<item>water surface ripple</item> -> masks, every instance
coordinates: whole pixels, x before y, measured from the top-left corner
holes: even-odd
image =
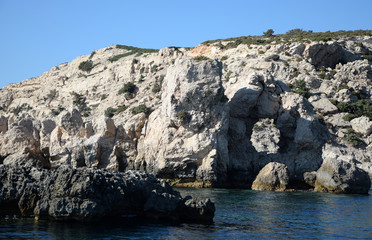
[[[340,195],[319,193],[301,192],[286,193],[245,190],[223,189],[192,189],[178,188],[183,196],[190,195],[199,198],[210,197],[216,204],[216,213],[213,224],[208,225],[196,224],[166,224],[146,223],[127,220],[112,222],[82,223],[72,222],[66,223],[60,222],[42,221],[36,222],[31,219],[0,219],[0,239],[248,239],[261,238],[268,239],[372,239],[372,192],[368,195]]]

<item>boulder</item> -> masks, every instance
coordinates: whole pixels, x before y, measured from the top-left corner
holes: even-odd
[[[304,57],[310,59],[311,64],[318,66],[321,66],[334,68],[337,64],[343,60],[344,54],[344,50],[338,43],[334,42],[329,44],[327,43],[314,43],[307,46],[304,52]]]
[[[252,186],[252,190],[263,190],[278,191],[282,191],[286,190],[287,187],[289,182],[289,173],[287,168],[285,164],[274,162],[270,162],[262,169],[260,171],[253,183]]]
[[[326,98],[322,98],[318,100],[310,103],[317,109],[325,114],[332,114],[337,112],[338,110],[338,108],[334,105]]]
[[[359,132],[366,136],[369,136],[372,132],[372,121],[370,121],[368,117],[363,116],[361,117],[352,119],[350,122],[352,127],[354,131]]]
[[[26,217],[34,216],[38,219],[73,220],[85,221],[119,217],[126,215],[136,215],[140,217],[149,217],[164,220],[212,222],[215,210],[214,205],[210,200],[194,200],[190,198],[182,198],[179,192],[173,190],[169,184],[163,180],[159,180],[150,174],[133,171],[129,171],[125,173],[113,172],[102,170],[82,168],[76,169],[66,166],[62,166],[54,170],[43,170],[27,167],[11,167],[3,165],[0,168],[0,215],[6,214],[19,215]]]
[[[343,102],[348,103],[356,102],[358,99],[358,97],[352,94],[352,92],[348,89],[342,89],[338,91],[337,91],[333,98],[339,102]]]
[[[325,116],[325,118],[326,122],[331,124],[334,127],[339,127],[344,128],[351,127],[351,123],[350,122],[343,119],[343,117],[348,113],[339,113],[328,116]]]
[[[333,158],[326,158],[316,174],[315,189],[313,190],[319,192],[342,193],[347,193],[368,194],[371,185],[371,181],[368,173],[361,169],[357,167],[353,163],[342,160],[337,160]]]

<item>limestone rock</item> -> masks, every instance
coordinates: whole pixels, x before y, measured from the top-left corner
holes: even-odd
[[[340,102],[344,102],[349,103],[356,102],[358,99],[358,97],[352,94],[352,92],[348,89],[342,89],[338,91],[337,92],[334,97],[334,99]]]
[[[331,124],[332,126],[337,127],[343,127],[341,128],[351,127],[351,123],[350,122],[343,119],[343,117],[348,113],[339,113],[330,116],[326,116],[325,118],[327,122]]]
[[[78,109],[74,108],[70,111],[66,111],[62,114],[61,115],[58,120],[58,125],[60,126],[71,135],[83,136],[83,121],[80,113]]]
[[[231,88],[227,89],[226,94],[230,100],[229,104],[230,106],[230,116],[235,117],[248,117],[252,108],[257,104],[258,99],[262,92],[263,88],[261,81],[262,76],[256,74],[252,74],[248,76],[245,84],[236,84]]]
[[[326,42],[300,42],[240,45],[235,48],[230,48],[232,41],[220,41],[206,45],[202,44],[192,50],[171,47],[139,56],[122,46],[112,46],[97,50],[90,55],[81,56],[68,63],[60,64],[38,77],[4,87],[0,91],[0,163],[42,167],[66,165],[77,167],[103,168],[114,170],[140,169],[182,182],[199,181],[199,185],[209,185],[210,181],[237,187],[250,187],[256,175],[268,162],[279,162],[285,164],[290,174],[290,181],[306,183],[305,173],[316,171],[328,155],[334,155],[336,159],[353,163],[372,174],[371,134],[360,139],[367,144],[363,147],[345,146],[346,129],[352,124],[342,119],[346,113],[337,113],[327,99],[334,99],[340,102],[351,103],[359,99],[372,100],[372,69],[367,59],[362,61],[362,55],[372,53],[371,36],[354,36]],[[308,100],[294,92],[288,87],[303,79],[310,94]],[[272,124],[259,133],[254,130],[255,123],[260,122],[267,118]],[[132,114],[132,108],[141,104],[152,110],[150,117],[147,113]],[[79,70],[79,64],[90,59],[94,65],[90,72]],[[133,93],[123,93],[124,85],[131,82],[135,85]],[[200,60],[194,56],[207,55],[210,60]],[[274,54],[280,57],[278,61],[267,60]],[[105,113],[112,115],[112,120],[104,118]],[[332,142],[334,149],[330,150],[327,141]],[[321,111],[323,116],[318,116],[314,109]]]
[[[25,216],[35,216],[42,219],[69,220],[95,220],[106,217],[112,218],[130,214],[160,219],[170,219],[180,221],[190,220],[204,222],[211,222],[215,212],[214,204],[208,200],[194,201],[194,205],[189,203],[190,198],[183,199],[178,192],[173,190],[167,182],[159,180],[149,174],[132,171],[124,173],[93,169],[75,169],[65,166],[60,167],[55,170],[43,170],[27,167],[10,167],[2,165],[0,169],[0,214],[21,214]]]
[[[321,98],[321,99],[310,103],[315,107],[315,108],[326,114],[330,114],[335,113],[338,111],[337,107],[330,102],[327,98]]]
[[[317,43],[311,44],[307,46],[304,52],[304,54],[305,58],[309,58],[312,64],[319,66],[329,67],[333,68],[342,60],[344,56],[344,52],[342,48],[339,44],[334,42],[330,44],[326,43]]]
[[[41,121],[40,140],[40,149],[44,152],[48,152],[49,155],[49,149],[50,137],[53,130],[55,129],[56,125],[55,121],[54,121],[50,119],[45,119]]]
[[[272,121],[268,119],[263,119],[255,124],[253,128],[253,132],[251,136],[251,141],[257,152],[265,152],[269,154],[276,153],[278,152],[279,148],[280,132],[277,128],[273,126],[273,121]]]
[[[154,111],[149,117],[144,136],[138,141],[138,155],[136,161],[137,167],[153,173],[158,177],[177,178],[210,182],[216,182],[218,178],[223,178],[226,173],[228,160],[227,151],[227,142],[226,138],[228,123],[228,107],[225,103],[223,89],[220,76],[221,72],[221,67],[219,63],[209,61],[195,62],[185,59],[177,59],[173,67],[169,68],[164,80],[165,88],[162,97],[162,106]]]
[[[322,165],[319,169],[316,174],[315,191],[321,192],[340,193],[349,193],[368,194],[371,184],[369,176],[365,171],[356,167],[355,164],[341,160],[331,159],[333,158],[329,158],[324,161]]]
[[[305,172],[304,175],[304,179],[305,183],[313,187],[315,187],[316,175],[316,171],[311,171],[313,172]]]
[[[372,132],[372,121],[370,121],[368,117],[363,116],[361,117],[352,119],[350,122],[352,127],[354,131],[359,132],[366,136],[369,136]]]
[[[283,164],[275,162],[271,162],[266,165],[259,173],[254,181],[252,185],[252,189],[255,190],[262,190],[279,191],[283,191],[286,189],[289,182],[289,173],[286,166]]]
[[[28,115],[23,115],[18,118],[17,122],[11,125],[8,131],[3,134],[0,139],[0,159],[2,159],[3,163],[7,165],[18,166],[24,165],[29,166],[49,167],[49,162],[42,153],[40,149],[40,138],[38,129],[41,129],[37,121]],[[29,162],[26,160],[29,159]]]

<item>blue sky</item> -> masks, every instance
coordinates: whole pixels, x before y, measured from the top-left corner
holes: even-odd
[[[103,1],[89,0],[0,0],[0,87],[40,75],[54,66],[64,62],[68,62],[81,55],[89,54],[94,50],[115,44],[120,44],[151,48],[162,48],[168,46],[195,46],[204,41],[213,39],[253,35],[260,35],[269,28],[274,29],[275,33],[284,33],[291,29],[300,28],[305,30],[326,31],[372,29],[372,0],[314,0],[310,1],[294,0],[253,0],[231,0],[227,1],[217,0],[190,0],[186,1],[168,0],[141,0],[131,1],[107,0]]]

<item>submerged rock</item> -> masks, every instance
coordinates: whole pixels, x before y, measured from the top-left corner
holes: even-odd
[[[124,173],[85,168],[74,169],[67,166],[62,166],[54,170],[43,170],[27,167],[10,167],[3,164],[0,168],[0,214],[20,214],[24,216],[34,216],[41,219],[46,218],[58,220],[95,220],[103,218],[119,217],[130,214],[158,219],[183,221],[190,220],[212,222],[215,210],[214,204],[208,200],[196,201],[190,197],[182,198],[179,192],[173,190],[166,181],[156,179],[153,175],[136,171],[128,171]]]

